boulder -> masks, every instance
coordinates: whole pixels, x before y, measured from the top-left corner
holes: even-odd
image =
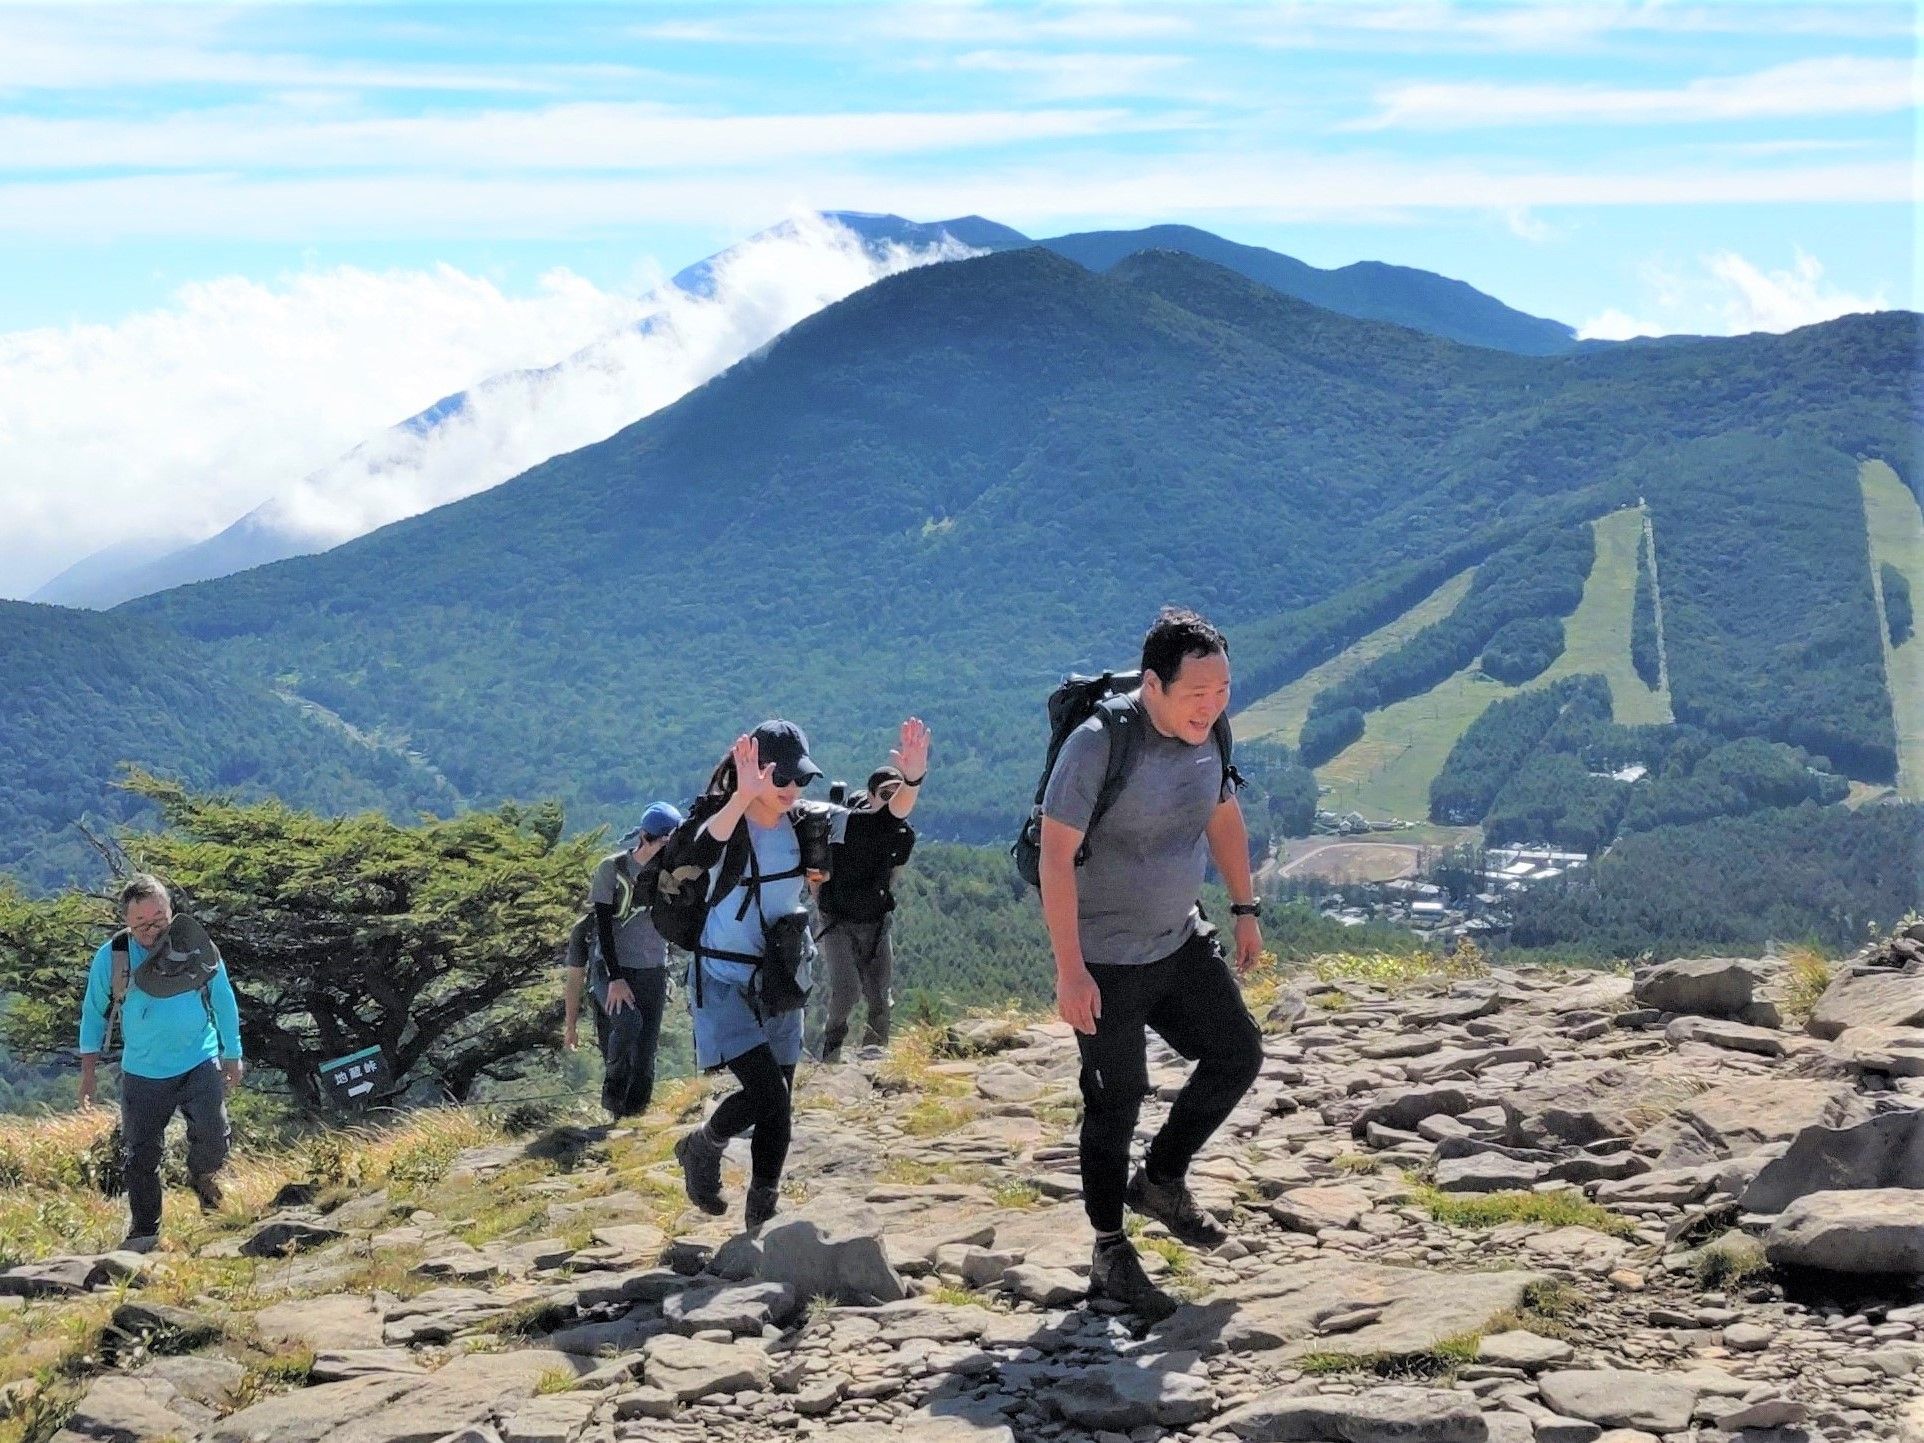
[[[1880,970],[1846,971],[1833,979],[1812,1010],[1806,1029],[1815,1036],[1831,1040],[1851,1028],[1866,1026],[1924,1027],[1924,974],[1916,975]]]
[[[129,1301],[116,1308],[111,1318],[110,1328],[123,1339],[144,1339],[152,1353],[187,1352],[221,1336],[224,1327],[217,1319],[185,1309],[160,1303]]]
[[[1439,1389],[1384,1387],[1359,1395],[1300,1396],[1288,1390],[1276,1390],[1217,1418],[1215,1430],[1253,1443],[1455,1443],[1488,1443],[1489,1429],[1474,1400],[1464,1394]]]
[[[1783,963],[1769,959],[1711,957],[1676,960],[1637,970],[1632,993],[1639,1004],[1664,1012],[1719,1018],[1765,1027],[1781,1027],[1784,1020],[1780,1004],[1786,969]]]
[[[1810,1193],[1889,1188],[1924,1188],[1924,1109],[1907,1109],[1878,1115],[1848,1127],[1812,1126],[1800,1131],[1786,1152],[1766,1165],[1741,1195],[1743,1209],[1758,1214],[1777,1214],[1798,1198]]]
[[[1899,1188],[1880,1188],[1849,1191],[1813,1192],[1794,1200],[1773,1222],[1765,1238],[1766,1255],[1773,1266],[1861,1276],[1917,1277],[1924,1274],[1924,1191]]]
[[[1554,1412],[1612,1428],[1634,1428],[1659,1433],[1680,1432],[1688,1427],[1700,1389],[1685,1378],[1615,1369],[1548,1371],[1537,1380],[1542,1403]]]

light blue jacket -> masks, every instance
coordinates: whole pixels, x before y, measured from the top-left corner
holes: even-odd
[[[206,1002],[199,988],[170,998],[154,998],[131,983],[131,977],[150,954],[130,937],[128,958],[130,979],[118,1022],[123,1045],[122,1072],[152,1080],[177,1077],[210,1059],[236,1060],[242,1057],[237,1001],[223,963],[218,965],[208,987]],[[112,1004],[112,941],[99,947],[90,966],[79,1031],[79,1052],[100,1053]]]

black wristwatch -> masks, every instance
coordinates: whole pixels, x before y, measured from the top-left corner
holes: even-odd
[[[1262,910],[1262,900],[1258,899],[1247,903],[1232,903],[1229,909],[1232,916],[1243,917],[1260,917]]]

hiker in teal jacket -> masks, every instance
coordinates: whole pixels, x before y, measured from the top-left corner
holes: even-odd
[[[120,1006],[117,1028],[121,1042],[121,1122],[131,1223],[125,1247],[145,1252],[156,1243],[162,1211],[162,1189],[159,1174],[165,1130],[176,1110],[186,1118],[190,1183],[205,1210],[219,1208],[223,1196],[215,1175],[227,1159],[230,1131],[224,1097],[243,1077],[237,1001],[223,964],[218,964],[206,986],[171,996],[152,996],[130,981]],[[100,947],[92,958],[80,1022],[81,1106],[93,1104],[98,1063],[114,1013],[112,940]],[[127,969],[131,979],[165,935],[173,919],[171,900],[159,880],[139,873],[123,887],[118,905],[128,934]]]

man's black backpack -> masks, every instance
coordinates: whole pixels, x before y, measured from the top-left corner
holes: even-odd
[[[1051,731],[1048,750],[1031,808],[1011,849],[1019,875],[1031,885],[1039,887],[1043,803],[1053,768],[1068,736],[1092,715],[1099,716],[1108,734],[1109,748],[1104,777],[1075,863],[1079,866],[1086,860],[1095,828],[1117,798],[1140,752],[1147,719],[1139,703],[1128,695],[1141,685],[1141,671],[1106,672],[1097,677],[1070,675],[1051,693],[1047,705]],[[1225,786],[1241,787],[1243,779],[1232,763],[1233,739],[1226,714],[1218,719],[1212,733],[1220,754]]]

